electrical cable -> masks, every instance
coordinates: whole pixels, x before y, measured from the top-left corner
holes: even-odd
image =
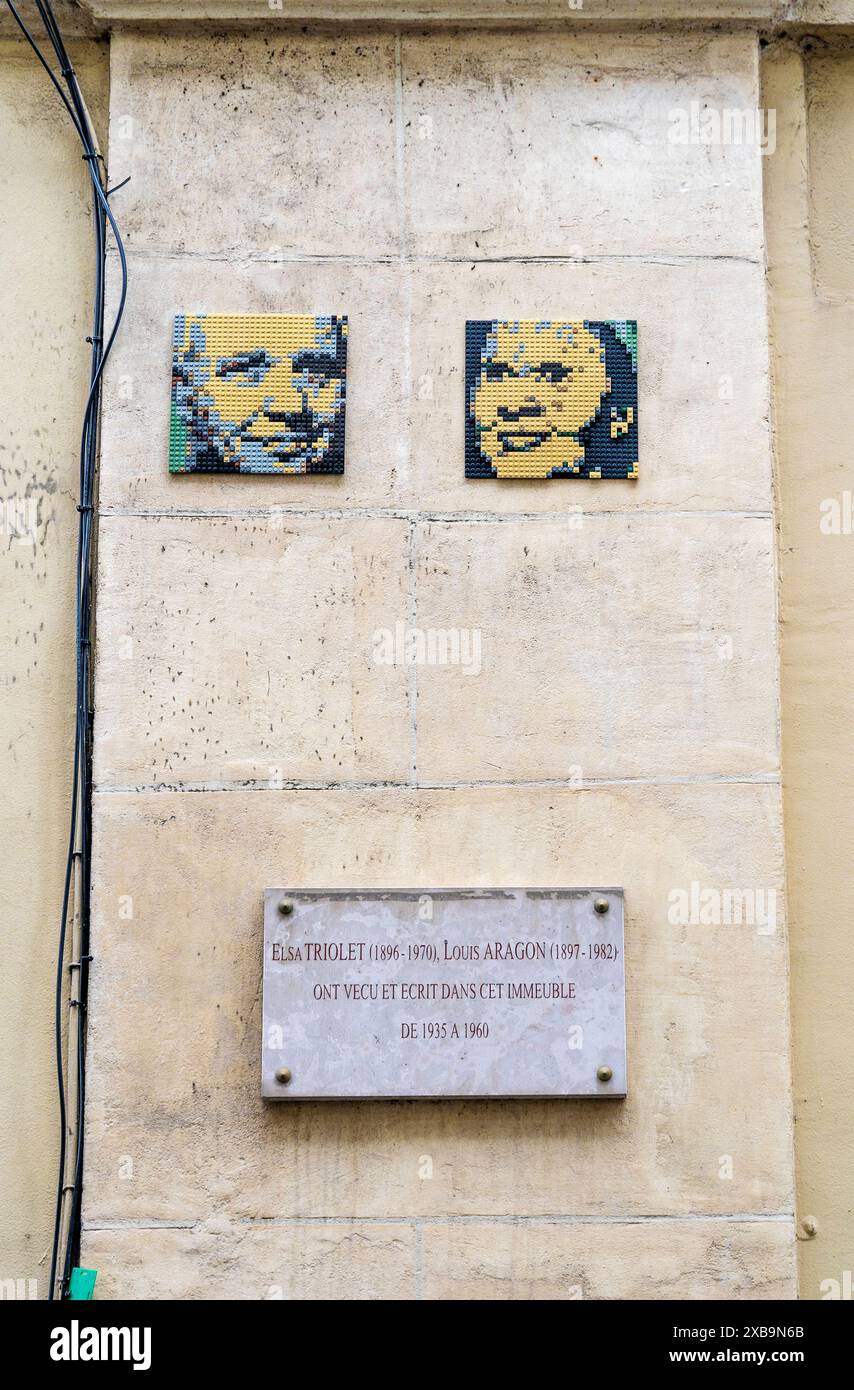
[[[74,758],[68,845],[60,919],[55,992],[54,1025],[60,1125],[59,1163],[49,1291],[50,1300],[67,1296],[72,1269],[79,1259],[84,1145],[86,1023],[89,971],[91,860],[91,775],[93,719],[91,650],[92,622],[92,566],[102,375],[124,313],[129,278],[122,239],[109,202],[106,170],[78,80],[49,0],[35,0],[35,5],[59,68],[58,76],[12,0],[5,0],[13,18],[58,93],[83,148],[93,194],[93,218],[95,241],[95,277],[89,382],[81,432],[75,598],[76,608],[75,670],[76,678]],[[68,962],[72,978],[68,1010],[77,1008],[75,1057],[66,1059],[63,1041],[63,1011],[69,914],[73,895],[78,925],[79,960]],[[108,225],[114,239],[120,263],[121,289],[109,336],[104,342]],[[75,1118],[73,1161],[68,1151],[67,1065],[74,1068]]]

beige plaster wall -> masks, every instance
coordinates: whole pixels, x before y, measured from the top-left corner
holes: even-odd
[[[3,653],[0,705],[3,755],[3,795],[0,807],[0,912],[3,962],[0,1013],[0,1051],[3,1079],[0,1089],[0,1274],[4,1293],[46,1298],[55,1195],[58,1124],[53,1043],[53,994],[58,921],[65,863],[74,709],[73,595],[79,432],[86,389],[92,258],[87,180],[78,145],[47,82],[21,40],[0,39],[0,242],[3,246],[2,311],[4,366],[0,379],[0,589],[0,647]],[[105,128],[108,65],[105,47],[81,43],[73,51],[94,118]]]
[[[778,150],[766,170],[780,494],[783,746],[786,833],[792,952],[794,1072],[801,1290],[805,1298],[837,1298],[854,1264],[854,1138],[851,1121],[854,1069],[851,1039],[854,1029],[851,836],[854,829],[852,694],[854,684],[854,586],[852,566],[850,385],[854,343],[854,181],[849,157],[854,139],[854,51],[815,45],[805,56],[785,44],[768,50],[764,74],[765,103],[778,110]]]
[[[685,881],[684,798],[678,786],[669,794],[676,804],[643,835],[634,871],[625,850],[614,850],[630,819],[650,820],[650,801],[640,782],[601,788],[589,775],[577,788],[579,758],[613,773],[654,767],[666,787],[685,750],[706,760],[706,779],[720,744],[678,747],[704,676],[702,660],[666,689],[681,717],[636,739],[629,735],[651,683],[660,678],[672,621],[666,601],[638,645],[639,620],[622,590],[599,630],[579,632],[566,623],[555,597],[556,618],[540,607],[533,613],[545,636],[507,669],[506,652],[517,647],[508,594],[503,617],[494,625],[502,655],[494,673],[492,704],[478,729],[467,718],[470,682],[433,671],[402,677],[370,662],[371,611],[409,616],[419,598],[425,625],[472,609],[480,626],[505,597],[506,565],[488,589],[460,605],[451,569],[432,608],[426,594],[427,568],[438,543],[443,557],[467,568],[473,560],[494,568],[491,512],[504,510],[500,492],[473,516],[460,478],[456,384],[434,383],[424,403],[425,376],[391,362],[390,380],[371,380],[374,355],[351,353],[351,371],[368,406],[359,409],[358,396],[351,394],[348,472],[363,463],[358,483],[310,483],[313,498],[318,485],[346,501],[340,516],[305,501],[303,482],[270,504],[264,483],[169,480],[163,472],[164,326],[175,305],[204,302],[216,286],[216,307],[241,307],[252,287],[264,308],[279,308],[285,257],[304,258],[324,233],[315,225],[300,244],[264,243],[271,212],[259,217],[249,255],[217,268],[221,247],[188,283],[192,254],[141,248],[134,279],[145,282],[136,311],[143,316],[136,340],[127,345],[137,362],[114,378],[114,402],[141,418],[143,410],[161,432],[153,449],[138,417],[118,437],[132,467],[122,471],[122,458],[115,457],[113,510],[175,511],[176,487],[196,489],[192,501],[230,512],[250,490],[245,519],[263,523],[266,543],[247,573],[246,556],[228,516],[193,560],[180,527],[168,538],[168,552],[178,573],[195,566],[194,584],[203,588],[202,570],[231,565],[226,587],[262,609],[265,591],[285,586],[303,599],[303,612],[292,608],[288,626],[290,645],[306,649],[298,683],[308,704],[334,698],[330,721],[296,724],[292,710],[247,696],[243,678],[224,688],[218,661],[210,654],[210,685],[217,681],[203,728],[176,730],[168,698],[173,673],[161,667],[156,638],[165,621],[176,649],[186,637],[182,611],[169,594],[159,608],[147,578],[151,547],[127,547],[123,532],[106,532],[105,561],[117,573],[131,561],[115,595],[101,591],[105,620],[112,618],[116,632],[138,634],[152,688],[144,693],[154,734],[134,725],[140,675],[132,657],[101,665],[101,701],[122,714],[103,723],[102,781],[117,785],[165,783],[181,768],[182,787],[226,784],[232,790],[206,798],[188,855],[203,853],[213,831],[225,843],[232,831],[213,814],[241,787],[267,787],[264,803],[245,835],[271,841],[263,863],[253,868],[249,853],[228,872],[183,863],[174,871],[191,889],[166,916],[169,931],[193,911],[192,896],[211,889],[238,904],[238,923],[258,938],[257,886],[281,880],[370,884],[402,882],[511,881],[537,875],[543,883],[611,878],[616,864],[630,893],[639,879],[654,932],[643,951],[652,958],[648,991],[658,990],[654,969],[673,974],[671,960],[654,954],[672,931],[661,911],[662,885]],[[181,1230],[150,1229],[121,1251],[124,1284],[116,1273],[101,1277],[143,1297],[149,1291],[250,1296],[279,1288],[289,1296],[340,1291],[343,1272],[358,1257],[368,1271],[366,1288],[504,1295],[510,1280],[522,1295],[620,1296],[639,1292],[644,1277],[678,1297],[703,1295],[710,1280],[737,1293],[727,1212],[707,1224],[702,1213],[711,1188],[706,1154],[694,1164],[690,1218],[662,1215],[628,1223],[624,1195],[609,1202],[598,1190],[603,1154],[615,1143],[592,1132],[598,1112],[569,1106],[571,1129],[585,1128],[570,1144],[552,1108],[497,1107],[493,1119],[484,1108],[364,1107],[331,1123],[307,1107],[294,1135],[283,1117],[261,1109],[255,1097],[256,957],[231,943],[239,984],[223,973],[221,1000],[244,999],[252,1021],[249,1036],[216,1051],[231,1078],[212,1089],[215,1104],[178,1131],[198,1139],[191,1165],[205,1174],[198,1203],[168,1176],[174,1158],[164,1136],[134,1215],[95,1221],[89,1240],[107,1242],[108,1257],[124,1223],[166,1209]],[[850,1265],[853,1240],[849,1175],[854,1161],[844,1099],[851,1094],[848,982],[854,969],[844,904],[848,900],[847,859],[840,851],[848,815],[845,716],[849,691],[846,535],[825,534],[819,525],[830,501],[845,509],[845,417],[832,405],[847,392],[846,353],[850,350],[850,249],[845,209],[853,197],[846,153],[852,145],[852,56],[838,47],[808,57],[776,44],[764,54],[763,103],[776,109],[777,157],[764,161],[780,478],[784,765],[786,770],[787,859],[791,905],[801,1290],[804,1297],[830,1296]],[[11,942],[11,967],[4,974],[3,1055],[10,1059],[1,1094],[0,1161],[4,1170],[0,1277],[25,1281],[25,1291],[43,1297],[53,1197],[56,1126],[52,1059],[52,961],[65,832],[71,677],[71,565],[77,421],[86,359],[75,354],[88,327],[89,243],[84,180],[76,177],[76,148],[56,124],[49,96],[16,40],[0,44],[0,100],[8,136],[2,155],[6,264],[11,268],[4,282],[4,316],[17,345],[6,378],[3,418],[8,424],[3,484],[3,576],[6,614],[3,728],[8,731],[3,865],[4,941]],[[416,137],[430,143],[430,174],[409,186],[410,199],[394,207],[387,244],[365,265],[347,256],[346,277],[317,278],[307,307],[351,307],[360,275],[366,341],[413,323],[436,340],[429,346],[440,378],[460,347],[455,315],[495,311],[495,293],[505,303],[508,282],[487,279],[483,296],[447,313],[448,254],[462,257],[474,248],[450,216],[455,190],[443,175],[433,110],[418,106]],[[668,411],[655,454],[644,448],[644,477],[636,490],[618,485],[618,513],[628,506],[647,546],[655,534],[645,513],[660,512],[656,571],[690,519],[705,528],[705,516],[757,469],[758,487],[738,500],[767,510],[764,451],[748,451],[736,473],[730,455],[741,444],[741,418],[713,393],[696,392],[689,412],[680,401],[683,381],[659,371],[642,419],[646,441],[650,410]],[[613,266],[594,237],[589,246],[573,239],[582,211],[573,212],[571,251],[606,256],[594,269],[574,264],[532,265],[517,249],[511,269],[525,280],[517,307],[532,293],[539,302],[573,286],[567,312],[575,312],[582,283],[602,286],[603,312],[630,312],[617,294],[610,301]],[[727,340],[719,318],[701,304],[705,347],[717,349],[706,364],[690,364],[694,385],[705,370],[718,387],[726,367],[741,352],[733,373],[740,392],[754,390],[754,414],[764,410],[765,377],[755,372],[755,341]],[[362,577],[351,596],[354,626],[339,641],[341,672],[352,677],[333,692],[318,662],[328,659],[325,630],[316,629],[312,588],[333,587],[347,569]],[[684,257],[647,256],[663,361],[678,356],[683,328],[667,306],[711,267],[700,259],[692,280]],[[471,742],[469,775],[490,779],[490,763],[517,774],[533,769],[559,793],[546,798],[543,821],[542,787],[478,785],[452,791],[429,780],[455,781],[460,749],[449,747],[441,716],[446,707]],[[707,798],[727,799],[722,816],[742,822],[745,796],[771,828],[767,883],[780,882],[775,799],[736,778],[734,791],[704,784],[690,789],[704,823],[709,816]],[[612,728],[613,712],[566,702],[571,683],[601,676],[603,645],[617,631],[610,683],[628,714]],[[722,705],[703,711],[718,741],[731,718],[757,724],[758,738],[770,707],[754,702],[737,666]],[[652,190],[653,160],[638,178],[641,216],[675,173],[695,178],[709,151],[658,151],[659,186]],[[592,1170],[580,1213],[564,1203],[560,1222],[545,1213],[560,1167],[580,1153]],[[743,1291],[755,1297],[752,1266],[768,1257],[786,1259],[792,1233],[739,1222],[750,1267]],[[712,571],[700,631],[732,629],[742,587]],[[715,876],[720,883],[760,881],[755,844],[735,852],[720,830]],[[509,689],[517,708],[532,704],[525,690],[532,674],[548,707],[548,729],[528,717],[522,755],[518,730],[496,721]],[[650,1173],[649,1144],[639,1144],[646,1130],[627,1105],[619,1160],[637,1173],[645,1197]],[[563,840],[598,791],[597,829],[605,846],[578,850],[579,870],[566,864]],[[405,235],[418,199],[418,219],[435,217],[441,224],[429,284],[424,253],[411,252],[400,233],[402,205]],[[119,876],[133,881],[136,809],[120,804],[112,838],[104,840],[122,865]],[[212,1149],[249,1144],[252,1174],[247,1182],[225,1162],[221,1191],[209,1187]],[[603,537],[586,528],[572,535],[574,584],[599,561]],[[515,224],[520,246],[534,221],[505,190],[488,181],[502,228]],[[501,1221],[476,1222],[479,1164],[510,1169],[499,1181],[490,1208]],[[564,523],[578,493],[553,518],[545,517],[543,566],[554,568],[563,556]],[[102,97],[106,90],[106,51],[93,46],[78,50],[87,88]],[[374,412],[396,409],[409,427],[395,469],[387,465],[397,432],[377,437]],[[742,616],[757,661],[774,664],[761,605]],[[695,534],[686,534],[664,588],[682,585],[699,562]],[[133,118],[119,128],[123,163],[153,176],[154,160],[137,150]],[[642,864],[663,825],[675,823],[683,857]],[[416,1177],[421,1150],[433,1152],[441,1134],[445,1179],[436,1189]],[[683,517],[685,469],[702,472],[707,495],[697,518]],[[554,512],[550,491],[511,485],[530,531],[530,511]],[[612,521],[608,545],[624,546],[613,564],[620,577],[638,566],[626,553],[625,517]],[[177,809],[161,815],[162,829],[144,831],[164,859],[176,853],[168,832]],[[227,775],[212,777],[205,743],[212,726],[223,747]],[[280,685],[290,682],[288,644],[270,644],[259,655],[277,664]],[[318,843],[329,821],[353,848],[336,859]],[[557,743],[572,745],[568,786],[551,774]],[[388,1213],[376,1190],[393,1177],[401,1220],[382,1223]],[[294,1191],[261,1192],[267,1173],[291,1168]],[[562,230],[536,228],[537,249],[560,254]],[[132,1142],[116,1166],[117,1180],[138,1180]],[[640,110],[649,100],[650,73],[642,62],[633,76]],[[574,199],[574,185],[543,183],[539,196]],[[482,530],[448,551],[462,524],[457,509]],[[699,74],[684,63],[668,77],[692,91]],[[395,140],[400,174],[423,152]],[[113,1085],[128,1089],[119,1054],[128,1036],[116,1037]],[[415,487],[400,495],[401,460],[420,471]],[[281,854],[281,827],[294,827],[298,855]],[[346,1167],[345,1199],[330,1201],[327,1188]],[[329,241],[346,249],[354,224],[345,220]],[[642,389],[655,343],[642,333]],[[390,514],[358,516],[359,494]],[[272,1211],[282,1223],[281,1232],[251,1223]],[[737,151],[713,152],[732,177]],[[187,1101],[179,1084],[168,1101],[170,1116]],[[380,1167],[369,1180],[359,1153],[364,1149]],[[418,569],[416,543],[429,535],[431,549]],[[437,499],[450,508],[441,528],[432,520]],[[668,226],[654,226],[649,243],[660,237],[671,253]],[[145,335],[160,335],[156,371]],[[383,827],[369,836],[358,822],[367,814]],[[751,1047],[743,1024],[733,1034],[735,1047]],[[422,713],[432,700],[439,706],[418,729],[419,695]],[[346,662],[355,653],[360,677],[357,695],[351,673]],[[174,1005],[174,981],[162,984],[167,1009]],[[644,1004],[630,1001],[638,1037]],[[690,455],[712,430],[717,446]],[[396,119],[405,117],[403,66]],[[190,699],[189,671],[179,678],[183,701]],[[293,792],[276,791],[283,774],[296,782]],[[597,504],[596,492],[586,485],[583,507]],[[662,514],[680,502],[678,526]],[[656,127],[650,122],[641,139],[654,145]],[[707,873],[708,852],[697,859],[699,878]],[[293,534],[295,504],[307,514]],[[728,747],[729,766],[738,765],[740,748]],[[226,1140],[219,1140],[221,1112],[227,1110]],[[362,633],[362,649],[348,648],[353,632]],[[299,294],[299,276],[284,285],[286,293]],[[178,801],[191,811],[202,792]],[[134,1037],[149,1032],[150,1019],[141,1019]],[[508,129],[502,155],[511,156],[512,131]],[[612,208],[622,195],[613,187],[606,195]],[[59,346],[43,348],[49,328]],[[683,975],[675,976],[672,991],[683,992]],[[583,1214],[591,1204],[610,1218]],[[374,862],[359,868],[367,845]],[[244,792],[240,803],[254,808],[254,797]],[[343,1153],[324,1158],[332,1141]],[[715,629],[716,609],[730,607]],[[412,287],[427,286],[418,305]],[[490,275],[474,256],[475,274]],[[719,1060],[733,1071],[736,1055]]]
[[[123,206],[132,275],[128,323],[111,370],[104,421],[97,675],[94,937],[84,1258],[99,1269],[101,1297],[765,1297],[794,1294],[792,1146],[777,703],[775,577],[761,161],[755,147],[672,145],[667,115],[695,99],[748,108],[758,103],[757,45],[749,35],[585,36],[365,32],[293,35],[284,27],[245,37],[115,35],[111,47],[111,135],[115,176],[133,175]],[[630,1097],[626,1103],[263,1105],[259,1098],[261,894],[264,887],[605,883],[626,887]],[[178,309],[343,312],[350,314],[347,474],[335,479],[168,477],[166,470],[171,317]],[[639,483],[466,484],[462,463],[464,319],[497,315],[639,318],[642,473]],[[483,673],[374,665],[373,633],[398,621],[482,631]],[[691,886],[778,892],[776,930],[671,922],[671,893]]]

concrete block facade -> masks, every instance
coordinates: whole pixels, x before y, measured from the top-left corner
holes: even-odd
[[[703,30],[675,35],[364,29],[303,33],[283,27],[242,34],[114,32],[111,42],[111,164],[120,178],[131,273],[128,318],[110,368],[103,429],[96,708],[96,848],[84,1259],[98,1268],[102,1297],[790,1297],[795,1295],[791,1103],[778,710],[775,559],[761,154],[755,145],[674,141],[674,110],[759,106],[756,35]],[[259,1100],[261,895],[265,886],[355,887],[597,884],[621,883],[626,894],[630,1098],[626,1102],[265,1105]],[[342,478],[168,477],[167,463],[172,316],[199,311],[348,314],[347,468]],[[637,318],[642,458],[638,482],[469,482],[463,478],[464,320],[491,317]],[[396,626],[478,632],[480,668],[378,664],[376,633]],[[766,894],[775,920],[736,925],[679,915],[678,901],[693,888]]]

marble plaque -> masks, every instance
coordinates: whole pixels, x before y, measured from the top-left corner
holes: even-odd
[[[625,1097],[626,1079],[622,889],[506,889],[366,891],[266,890],[264,908],[262,1095],[268,1099],[363,1098]]]

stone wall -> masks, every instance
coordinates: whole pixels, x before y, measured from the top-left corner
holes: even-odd
[[[682,35],[306,32],[275,26],[248,36],[114,34],[111,46],[111,154],[131,260],[128,317],[110,372],[103,431],[96,707],[96,846],[84,1262],[98,1269],[102,1297],[774,1297],[794,1294],[793,1185],[777,695],[775,575],[761,159],[756,146],[673,144],[669,114],[694,102],[753,110],[759,102],[755,35]],[[263,888],[605,884],[625,887],[630,1098],[625,1102],[264,1104],[259,1100],[261,901]],[[179,310],[341,312],[350,316],[347,470],[342,478],[170,477],[166,474],[171,318]],[[634,482],[466,483],[463,477],[463,321],[490,316],[638,318],[642,477]],[[483,668],[377,666],[372,635],[396,622],[481,630]],[[777,929],[670,921],[673,891],[777,890]]]

